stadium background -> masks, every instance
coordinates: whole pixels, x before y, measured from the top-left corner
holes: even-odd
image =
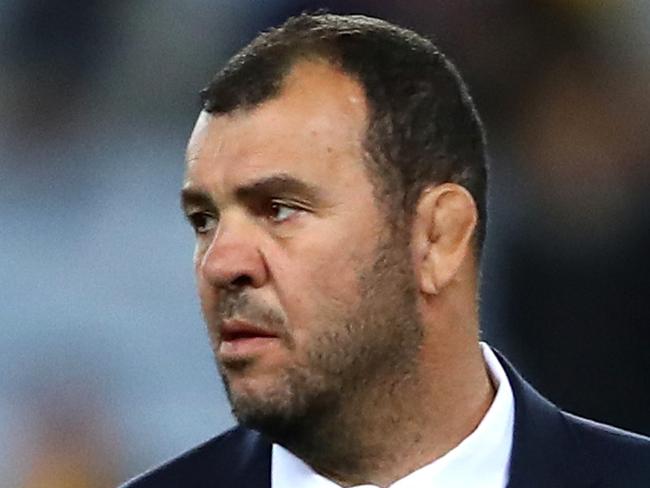
[[[376,14],[432,36],[457,64],[467,80],[487,126],[492,160],[489,234],[483,272],[482,308],[484,337],[504,352],[544,394],[569,411],[650,434],[650,269],[650,165],[650,28],[650,2],[471,0],[354,1],[150,0],[0,0],[0,487],[110,487],[233,424],[209,350],[193,288],[191,261],[193,238],[179,211],[178,192],[183,170],[184,146],[199,108],[197,93],[225,59],[261,30],[303,10],[326,7],[333,11]]]

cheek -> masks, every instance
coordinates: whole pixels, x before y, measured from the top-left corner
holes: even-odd
[[[357,306],[360,295],[360,285],[358,275],[359,266],[367,257],[356,256],[348,251],[344,243],[328,248],[306,248],[295,254],[296,258],[287,260],[286,266],[282,266],[276,275],[276,284],[279,296],[292,328],[297,336],[305,334],[314,335],[314,328],[327,327],[328,323]]]
[[[216,309],[216,303],[217,299],[214,288],[205,279],[201,270],[202,254],[201,256],[197,250],[194,255],[194,261],[193,261],[195,280],[195,284],[198,296],[200,300],[202,311],[209,324]]]
[[[358,295],[359,287],[357,268],[360,259],[338,249],[329,259],[324,259],[317,263],[310,276],[319,288],[322,298],[341,305],[351,305],[357,300],[353,299]]]

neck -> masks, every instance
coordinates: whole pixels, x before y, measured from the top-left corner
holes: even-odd
[[[416,371],[382,379],[381,384],[357,386],[331,411],[310,423],[310,427],[278,441],[317,471],[345,487],[369,482],[382,487],[439,458],[455,447],[477,427],[490,406],[494,396],[494,389],[487,373],[478,342],[461,341],[457,346],[451,341],[428,343],[425,339]]]

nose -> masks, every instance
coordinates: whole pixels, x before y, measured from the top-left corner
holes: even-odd
[[[260,288],[266,281],[268,274],[266,264],[257,244],[254,229],[247,229],[243,226],[231,225],[227,227],[223,221],[204,254],[199,257],[198,272],[201,277],[213,286],[222,289],[234,289],[246,287]]]

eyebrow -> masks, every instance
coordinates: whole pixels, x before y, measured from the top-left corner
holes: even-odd
[[[236,189],[235,194],[238,199],[247,200],[255,197],[264,196],[270,197],[271,196],[293,196],[308,200],[314,204],[322,199],[321,193],[317,187],[285,173],[280,173],[265,177],[243,185]]]
[[[236,188],[235,193],[236,198],[240,200],[249,200],[255,198],[276,196],[280,197],[285,196],[295,196],[309,201],[314,204],[322,200],[322,194],[316,186],[303,181],[293,176],[283,173],[279,173],[262,178],[242,185]],[[183,210],[193,207],[216,208],[214,201],[210,194],[202,189],[188,185],[181,189],[181,206]]]
[[[213,200],[208,193],[200,189],[188,186],[184,186],[181,191],[181,207],[183,211],[187,212],[188,209],[192,207],[213,208],[215,207]]]

